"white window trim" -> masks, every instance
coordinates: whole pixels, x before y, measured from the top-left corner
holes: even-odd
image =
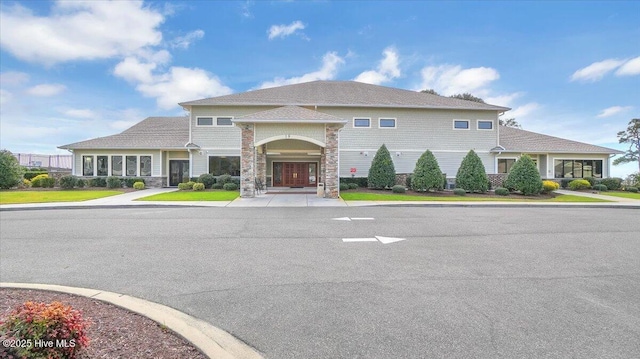
[[[234,116],[215,116],[214,119],[213,126],[216,127],[234,127],[233,121],[230,125],[218,125],[217,120],[223,118],[227,118],[233,120],[234,118]]]
[[[352,124],[353,128],[360,129],[371,128],[371,118],[369,117],[353,117]],[[357,126],[355,125],[355,121],[356,119],[361,120],[368,120],[369,122],[369,126]]]
[[[602,178],[610,178],[609,169],[609,162],[607,159],[603,158],[576,157],[555,157],[548,155],[548,159],[551,158],[552,172],[552,179],[561,179],[566,177],[558,178],[555,177],[555,160],[598,160],[602,161]],[[605,177],[605,171],[607,172]],[[574,176],[570,178],[575,178]],[[606,171],[605,169],[606,166]]]
[[[397,118],[389,117],[380,117],[382,118],[378,118],[378,128],[381,129],[397,129]],[[383,127],[380,125],[381,121],[382,120],[393,120],[394,122],[394,126],[392,127]]]
[[[470,125],[471,120],[458,119],[454,119],[452,122],[452,127],[454,130],[469,131],[471,126]],[[457,128],[455,127],[455,123],[460,121],[463,122],[467,122],[467,128]]]
[[[482,131],[494,131],[495,127],[494,122],[491,120],[478,120],[476,121],[477,125],[477,130]],[[481,122],[486,122],[491,123],[491,129],[483,129],[479,126]]]
[[[151,171],[151,175],[146,177],[154,177],[153,170],[154,156],[151,154],[131,154],[111,153],[106,154],[81,154],[81,163],[80,176],[88,177],[140,177],[141,169],[141,164],[140,157],[147,156],[151,157],[151,162],[150,166]],[[117,176],[112,175],[112,156],[122,156],[123,158],[122,169],[123,175]],[[107,156],[107,176],[97,176],[97,156]],[[137,163],[136,173],[134,176],[130,176],[126,174],[126,157],[131,157],[135,155]],[[84,157],[89,156],[93,157],[93,164],[94,166],[92,175],[84,175]]]
[[[212,127],[215,125],[216,121],[216,117],[212,116],[196,116],[196,124],[195,122],[196,127]],[[212,125],[200,125],[199,126],[198,121],[201,118],[211,118],[212,120]]]
[[[499,166],[498,162],[502,159],[507,160],[514,160],[516,161],[520,158],[518,157],[496,157],[495,164],[495,173],[498,174],[506,174],[509,172],[505,173],[500,173],[498,168]]]

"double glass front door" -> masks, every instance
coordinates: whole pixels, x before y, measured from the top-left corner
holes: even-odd
[[[176,186],[180,183],[189,181],[189,160],[170,160],[169,163],[170,174],[169,179],[169,186]]]

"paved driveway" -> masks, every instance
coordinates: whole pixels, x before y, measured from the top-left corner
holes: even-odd
[[[640,211],[631,209],[533,208],[372,208],[139,208],[0,212],[0,278],[6,282],[38,282],[98,288],[133,295],[175,307],[227,330],[272,358],[580,358],[640,358]],[[384,238],[405,239],[392,243],[381,243]]]

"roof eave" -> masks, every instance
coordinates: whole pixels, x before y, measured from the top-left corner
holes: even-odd
[[[231,119],[232,123],[296,123],[319,124],[334,124],[332,123],[341,124],[345,124],[349,121],[340,119],[334,120],[307,120],[299,119],[301,120],[291,119],[292,120],[286,119],[258,119],[244,118],[242,119]]]
[[[193,103],[182,103],[181,106],[185,105],[194,106],[297,106],[302,107],[306,106],[329,107],[353,107],[376,108],[392,108],[415,109],[430,109],[453,110],[468,110],[491,111],[497,111],[502,112],[511,110],[512,108],[489,105],[491,108],[464,107],[444,106],[425,106],[407,105],[385,104],[346,104],[324,103],[311,104],[307,103],[298,103],[250,102],[239,102],[237,103],[205,103],[201,104]]]

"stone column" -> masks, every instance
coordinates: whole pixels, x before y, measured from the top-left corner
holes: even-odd
[[[254,135],[254,124],[241,124],[241,164],[240,193],[241,197],[255,197],[255,170],[254,166],[255,162]]]
[[[326,183],[326,163],[325,148],[320,148],[321,157],[320,158],[320,162],[319,167],[320,165],[319,172],[319,182],[322,183]]]
[[[256,175],[257,179],[261,180],[263,185],[265,186],[265,191],[267,186],[266,179],[266,172],[267,167],[266,152],[266,145],[262,145],[257,148],[257,152],[256,157],[257,157],[256,164]]]
[[[339,131],[342,126],[336,124],[326,125],[326,147],[324,152],[325,162],[325,183],[326,187],[325,194],[325,198],[339,198],[339,170],[338,166],[339,152]]]

